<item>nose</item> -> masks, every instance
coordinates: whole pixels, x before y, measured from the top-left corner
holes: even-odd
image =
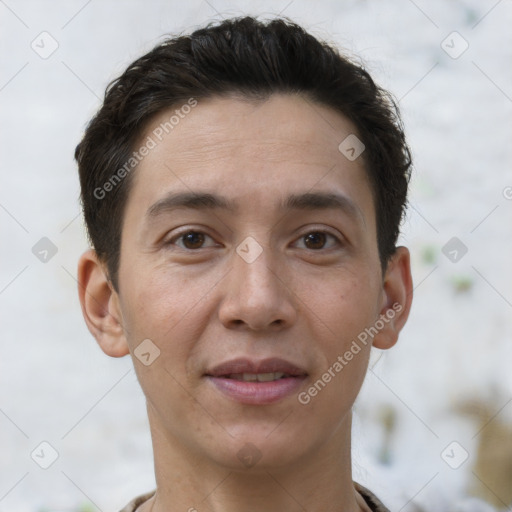
[[[254,261],[248,262],[237,253],[233,254],[233,267],[227,276],[226,291],[219,309],[219,319],[226,328],[243,328],[257,331],[268,330],[279,330],[290,326],[294,323],[297,314],[293,299],[294,295],[284,277],[279,277],[276,263],[270,256],[270,249],[266,248]]]

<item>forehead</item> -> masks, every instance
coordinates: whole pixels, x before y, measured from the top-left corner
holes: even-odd
[[[291,194],[301,194],[318,189],[340,193],[351,198],[357,204],[362,202],[361,209],[373,209],[369,182],[362,157],[350,162],[337,148],[347,136],[357,133],[356,128],[347,118],[329,108],[297,95],[276,95],[265,100],[255,101],[231,97],[200,99],[194,107],[182,108],[187,102],[160,113],[149,122],[140,140],[140,145],[149,142],[152,148],[140,162],[134,174],[128,202],[149,209],[156,200],[172,191],[187,192],[217,192],[233,199],[234,203],[259,208],[268,208],[273,197],[280,199]],[[372,217],[371,212],[366,212],[365,217]]]
[[[273,94],[267,100],[251,100],[234,97],[216,97],[198,100],[195,107],[185,110],[186,102],[161,113],[152,119],[142,137],[151,136],[157,144],[157,151],[152,152],[155,158],[162,148],[179,150],[173,156],[175,161],[195,159],[199,160],[211,155],[218,157],[239,159],[242,157],[277,161],[295,156],[294,161],[306,156],[310,160],[333,163],[333,158],[341,161],[338,146],[345,137],[357,131],[351,122],[343,116],[326,107],[298,95]],[[264,154],[259,152],[265,150]]]

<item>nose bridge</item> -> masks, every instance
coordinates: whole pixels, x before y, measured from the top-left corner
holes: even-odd
[[[272,295],[279,294],[278,286],[279,280],[275,272],[272,267],[275,266],[275,260],[268,246],[264,248],[253,239],[242,242],[238,247],[234,259],[234,271],[240,298],[245,297],[245,300],[251,300],[255,302],[262,299],[269,300]]]
[[[248,237],[236,248],[236,253],[233,254],[233,266],[228,290],[221,308],[221,319],[224,324],[238,325],[242,323],[253,329],[262,329],[272,325],[280,325],[287,324],[293,321],[295,313],[288,289],[283,284],[276,271],[276,259],[269,247],[263,247],[254,238]]]

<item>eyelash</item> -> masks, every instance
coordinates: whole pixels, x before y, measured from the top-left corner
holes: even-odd
[[[188,229],[188,230],[182,232],[176,235],[167,242],[166,241],[165,245],[175,245],[175,241],[178,240],[183,240],[183,237],[187,235],[192,233],[197,234],[201,234],[213,240],[213,238],[209,235],[199,230]],[[187,251],[197,251],[198,249],[190,249],[185,247],[177,246],[181,249]],[[203,249],[205,247],[200,247],[199,249]]]
[[[201,249],[203,249],[206,247],[201,247],[197,249],[190,249],[176,244],[176,240],[183,240],[183,237],[191,233],[204,235],[205,236],[212,240],[214,239],[211,236],[204,232],[199,230],[189,229],[176,235],[165,243],[166,246],[175,245],[184,251],[195,252]],[[325,230],[320,229],[316,230],[313,229],[304,233],[296,240],[303,240],[307,235],[314,234],[321,234],[326,235],[327,238],[331,238],[335,241],[335,245],[342,246],[343,244],[339,238],[330,232]],[[332,247],[324,248],[318,249],[309,249],[310,251],[314,252],[318,252],[332,248]],[[308,249],[306,246],[305,249]]]

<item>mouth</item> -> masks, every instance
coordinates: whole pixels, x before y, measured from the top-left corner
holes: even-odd
[[[259,361],[244,359],[236,359],[222,363],[207,371],[204,376],[213,384],[214,388],[227,398],[243,404],[258,405],[268,404],[282,400],[296,392],[308,375],[304,369],[288,361],[276,358]]]
[[[235,373],[221,376],[224,378],[247,382],[268,382],[278,380],[280,379],[293,377],[294,376],[281,372],[269,372],[265,373]]]

